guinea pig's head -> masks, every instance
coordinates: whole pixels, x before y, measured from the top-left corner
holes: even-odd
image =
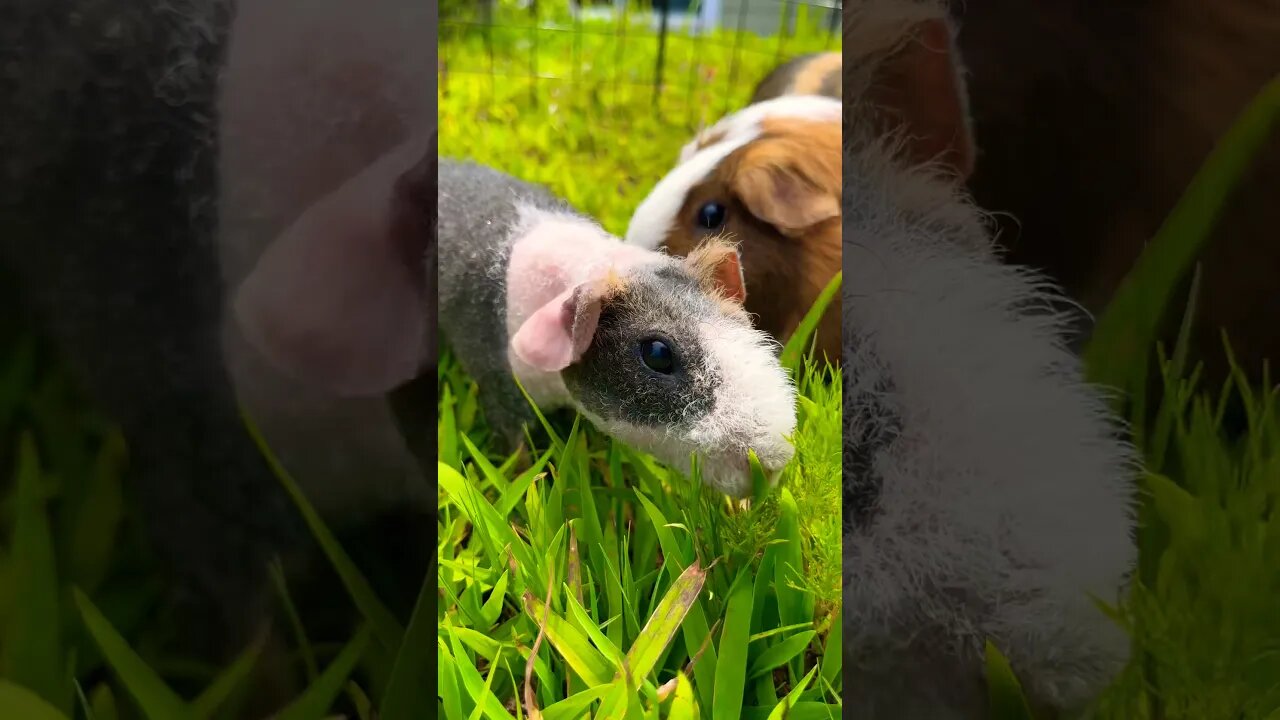
[[[627,242],[651,249],[661,247],[676,255],[686,255],[710,236],[729,236],[740,245],[747,291],[746,309],[756,317],[759,326],[780,341],[789,337],[821,292],[841,268],[841,102],[835,99],[812,96],[791,96],[762,102],[729,116],[707,130],[685,148],[682,161],[658,183],[636,210],[627,233]],[[834,361],[839,361],[839,302],[826,315],[818,331],[820,348]]]
[[[250,274],[235,291],[232,307],[244,337],[278,369],[297,379],[345,397],[381,395],[418,376],[436,357],[437,254],[436,250],[437,172],[436,136],[434,131],[407,140],[308,208],[266,250]]]
[[[777,343],[753,327],[741,304],[744,293],[737,249],[719,240],[703,244],[685,259],[652,252],[651,260],[627,264],[570,291],[551,311],[533,315],[513,337],[512,348],[522,358],[535,355],[567,357],[559,373],[580,411],[603,431],[676,467],[687,468],[691,453],[699,455],[704,482],[729,495],[742,498],[752,491],[747,450],[753,449],[773,482],[794,454],[789,436],[795,429],[795,389],[779,361]],[[534,344],[558,343],[579,349],[565,355]]]

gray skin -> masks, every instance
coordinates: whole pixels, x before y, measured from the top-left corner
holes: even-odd
[[[716,365],[698,325],[719,323],[729,332],[740,325],[749,344],[766,338],[750,328],[746,316],[728,318],[680,259],[658,256],[656,262],[629,271],[621,294],[608,300],[602,309],[593,339],[581,358],[559,373],[574,405],[596,419],[606,432],[627,434],[674,463],[694,449],[679,440],[702,421],[738,423],[755,411],[776,416],[793,411],[792,407],[746,407],[734,411],[717,402],[717,391],[733,382]],[[536,419],[514,380],[508,354],[506,273],[519,222],[518,206],[584,217],[546,191],[482,166],[442,160],[439,171],[440,327],[461,363],[481,388],[480,397],[487,421],[508,451],[518,445],[523,425]],[[677,357],[677,371],[659,377],[642,365],[637,348],[657,329]],[[771,455],[767,462],[784,464],[790,453],[768,443],[769,433],[747,419],[741,430],[723,433],[720,450],[763,439]],[[742,353],[767,364],[768,348],[741,346]],[[743,404],[752,405],[761,395],[754,395]],[[777,370],[778,389],[785,380]]]

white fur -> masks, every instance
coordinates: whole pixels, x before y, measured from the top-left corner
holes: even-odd
[[[685,162],[696,154],[698,144],[704,137],[723,132],[724,136],[719,142],[731,141],[744,134],[755,136],[760,132],[762,120],[786,118],[838,123],[842,120],[843,105],[840,100],[824,96],[812,95],[788,95],[756,103],[731,114],[699,133],[697,137],[682,148],[680,162]]]
[[[1102,688],[1128,657],[1126,635],[1091,604],[1090,593],[1114,603],[1136,556],[1130,537],[1132,483],[1137,465],[1133,450],[1115,437],[1116,425],[1099,390],[1083,383],[1079,361],[1065,349],[1061,333],[1067,318],[1047,307],[1054,294],[1030,272],[998,262],[976,209],[946,185],[921,172],[890,171],[888,156],[866,148],[846,153],[844,299],[846,414],[863,393],[892,388],[879,396],[901,420],[901,435],[873,459],[883,481],[879,512],[870,528],[846,536],[845,639],[858,680],[852,704],[877,717],[895,717],[893,688],[877,689],[883,678],[934,666],[927,657],[954,653],[960,667],[928,677],[925,693],[943,692],[980,675],[982,643],[989,638],[1001,647],[1033,696],[1060,707],[1076,707]],[[916,631],[930,636],[930,648],[911,645]]]
[[[309,206],[411,136],[435,126],[434,96],[421,75],[434,69],[433,47],[422,39],[430,35],[435,7],[419,0],[373,0],[362,4],[333,0],[240,0],[232,30],[219,104],[222,141],[220,156],[221,192],[219,254],[226,288],[238,287],[267,246]],[[228,364],[239,397],[286,468],[293,473],[322,512],[346,516],[407,498],[432,508],[436,495],[408,450],[384,398],[339,399],[288,378],[253,349],[227,309],[223,331]]]

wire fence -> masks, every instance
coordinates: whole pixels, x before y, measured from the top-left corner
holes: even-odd
[[[508,95],[517,86],[531,106],[554,102],[553,87],[600,95],[630,93],[629,110],[639,105],[635,93],[647,93],[648,108],[672,121],[671,113],[683,113],[686,124],[730,111],[769,69],[799,54],[839,50],[842,0],[653,0],[641,3],[618,0],[483,0],[479,1],[445,0],[440,7],[440,45],[439,88],[443,97],[464,83],[471,92],[478,85],[491,96]]]

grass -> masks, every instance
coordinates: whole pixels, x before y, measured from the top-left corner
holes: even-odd
[[[492,718],[512,718],[539,710],[544,718],[769,718],[840,718],[841,378],[828,365],[802,361],[803,333],[785,355],[801,394],[796,454],[775,492],[762,494],[747,512],[732,512],[723,496],[680,474],[568,417],[544,423],[525,460],[486,453],[487,430],[477,412],[476,388],[447,354],[440,365],[439,472],[441,491],[439,655],[441,718],[465,720],[479,707]],[[655,100],[651,86],[656,39],[633,28],[622,34],[608,24],[590,28],[600,34],[529,36],[519,28],[500,40],[493,70],[515,76],[493,81],[483,33],[454,35],[441,43],[440,154],[471,159],[547,186],[620,236],[636,205],[667,170],[698,126],[747,101],[753,85],[776,64],[778,39],[748,37],[735,54],[733,37],[720,34],[668,46],[668,72],[675,81]],[[826,49],[833,38],[812,30],[789,41],[794,52]],[[562,79],[530,79],[524,58],[537,42],[537,73]]]

